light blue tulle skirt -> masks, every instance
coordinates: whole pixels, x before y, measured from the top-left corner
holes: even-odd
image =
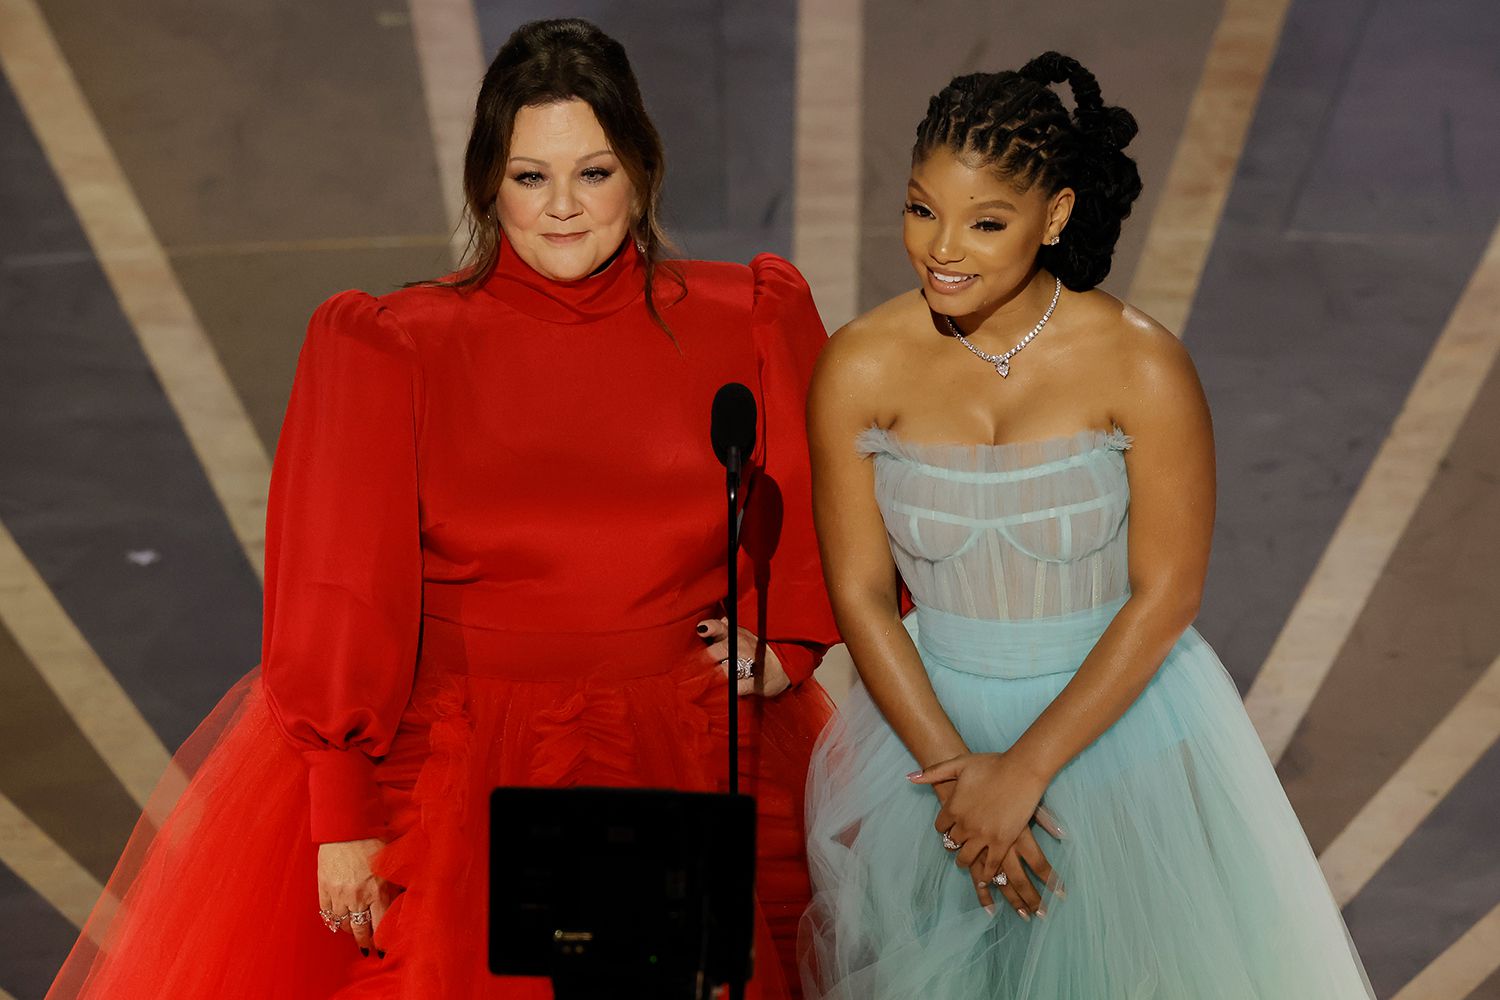
[[[1064,831],[1061,841],[1034,827],[1040,844],[1063,879],[1065,898],[1045,893],[1047,917],[1024,922],[1000,900],[993,918],[980,907],[968,872],[957,868],[933,828],[938,803],[930,790],[905,780],[916,763],[859,684],[815,752],[807,799],[814,902],[803,922],[801,948],[808,1000],[956,1000],[960,998],[1055,1000],[1341,1000],[1373,996],[1325,880],[1227,673],[1201,636],[1191,629],[1180,639],[1145,692],[1118,722],[1059,773],[1044,798]],[[916,613],[918,646],[939,699],[973,751],[1007,749],[1063,688],[1119,609],[1121,602],[1070,615],[1021,623],[970,619],[922,608]]]

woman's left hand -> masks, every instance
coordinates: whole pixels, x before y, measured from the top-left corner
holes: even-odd
[[[738,630],[738,657],[753,660],[755,664],[753,677],[739,681],[739,694],[744,695],[758,695],[772,698],[788,689],[792,684],[774,651],[768,644],[764,644],[752,633],[742,627]],[[727,618],[702,620],[698,625],[698,635],[710,644],[707,648],[707,654],[725,675],[732,666],[726,662],[729,655]]]
[[[961,846],[954,857],[957,865],[975,872],[980,884],[988,882],[1000,869],[1002,860],[1014,849],[1036,814],[1048,781],[1011,753],[980,753],[955,756],[909,777],[915,783],[930,785],[951,782],[951,789],[933,825],[940,835],[945,833]],[[974,867],[984,854],[984,860]]]

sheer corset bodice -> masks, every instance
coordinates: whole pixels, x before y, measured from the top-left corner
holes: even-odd
[[[1130,447],[1130,438],[1118,430],[1088,430],[1067,437],[1004,445],[927,445],[905,442],[885,429],[872,428],[861,434],[856,447],[874,459],[877,497],[897,566],[918,605],[966,617],[996,620],[1028,620],[1069,614],[1121,601],[1128,593],[1127,532],[1129,493],[1123,452]]]

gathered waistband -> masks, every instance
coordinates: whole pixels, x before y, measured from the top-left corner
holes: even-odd
[[[917,605],[917,644],[926,665],[999,678],[1021,678],[1076,671],[1128,598],[1121,599],[1071,614],[1028,620],[999,620],[970,618]]]
[[[429,616],[423,619],[422,659],[436,668],[473,676],[533,682],[563,682],[587,679],[626,680],[668,673],[701,656],[705,645],[695,632],[696,623],[710,615],[700,614],[672,623],[638,629],[587,632],[506,630],[469,626]]]

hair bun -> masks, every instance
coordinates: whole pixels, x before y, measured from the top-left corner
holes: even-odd
[[[1124,150],[1138,133],[1138,124],[1133,115],[1122,107],[1108,106],[1089,112],[1079,112],[1075,114],[1081,131],[1109,152]]]

